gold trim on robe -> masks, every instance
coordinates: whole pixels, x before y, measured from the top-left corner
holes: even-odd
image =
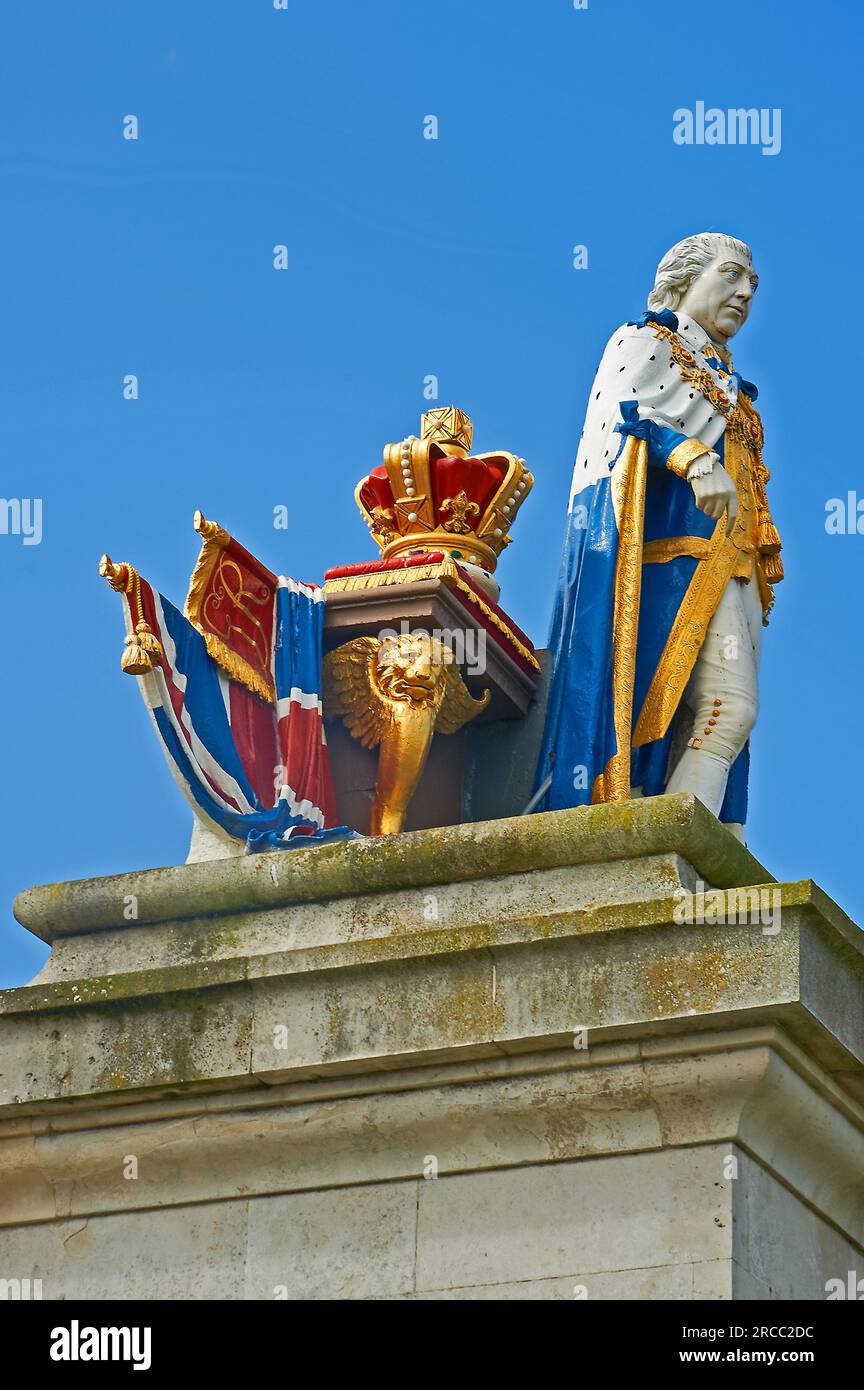
[[[707,453],[713,452],[710,447],[697,437],[690,437],[672,449],[666,460],[666,467],[685,480],[690,466],[696,459]]]
[[[595,779],[592,789],[592,803],[630,800],[631,740],[635,670],[641,588],[641,577],[648,446],[646,441],[631,436],[612,475],[612,499],[619,532],[614,587],[613,618],[613,685],[614,719],[617,751]]]

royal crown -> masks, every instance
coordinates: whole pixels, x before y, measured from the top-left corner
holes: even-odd
[[[503,451],[474,455],[469,454],[474,430],[469,415],[454,406],[433,408],[421,416],[421,437],[410,436],[398,443],[385,445],[383,462],[358,483],[354,498],[385,560],[414,551],[439,551],[494,572],[499,554],[511,539],[509,532],[521,504],[534,482],[522,459]]]

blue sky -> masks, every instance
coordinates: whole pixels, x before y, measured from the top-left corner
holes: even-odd
[[[762,282],[750,321],[734,344],[737,368],[760,385],[772,498],[787,570],[763,652],[762,713],[754,739],[749,843],[778,878],[813,877],[854,916],[864,917],[860,840],[863,535],[826,535],[825,503],[864,487],[855,411],[861,392],[855,330],[862,308],[860,9],[846,4],[731,0],[721,8],[633,0],[477,0],[290,0],[282,12],[269,1],[89,0],[85,7],[44,0],[5,17],[2,51],[0,154],[4,188],[0,419],[2,495],[43,500],[42,543],[0,534],[2,792],[0,984],[22,983],[37,971],[46,949],[13,921],[10,899],[27,885],[183,861],[190,819],[159,752],[133,681],[120,673],[121,607],[96,574],[100,552],[131,561],[161,590],[180,603],[198,550],[191,515],[200,506],[277,571],[318,580],[328,565],[373,558],[351,491],[386,443],[418,429],[426,375],[438,375],[440,400],[470,411],[478,450],[506,448],[524,456],[538,479],[499,571],[503,604],[540,645],[546,636],[574,450],[597,357],[614,327],[642,310],[660,255],[684,234],[725,229],[751,242]],[[752,147],[676,145],[672,112],[706,105],[782,109],[782,149],[773,158]],[[122,399],[126,374],[139,375],[139,400]],[[273,270],[274,244],[288,245],[289,269]],[[121,138],[127,114],[140,120],[139,140]],[[588,269],[572,268],[575,244],[588,246]],[[288,506],[288,531],[272,528],[276,506]],[[425,116],[438,117],[438,140],[423,139]]]

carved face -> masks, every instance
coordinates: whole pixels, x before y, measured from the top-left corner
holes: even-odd
[[[416,705],[426,704],[435,695],[445,663],[453,661],[453,655],[441,642],[422,632],[389,637],[382,644],[377,663],[377,681],[382,692],[391,700],[403,700]]]
[[[679,316],[689,314],[705,329],[712,341],[722,346],[739,330],[749,315],[752,299],[758,284],[758,278],[750,262],[743,260],[740,254],[729,247],[713,260],[688,288],[675,311]]]

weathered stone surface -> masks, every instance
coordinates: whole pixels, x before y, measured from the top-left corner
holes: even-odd
[[[380,841],[33,889],[18,900],[20,918],[54,944],[51,958],[35,983],[0,997],[0,1278],[43,1277],[45,1297],[408,1298],[821,1298],[826,1280],[864,1264],[864,958],[859,930],[811,883],[774,885],[767,871],[690,796],[407,834]],[[688,926],[676,911],[682,894],[705,884],[726,889],[769,884],[782,908],[778,930],[731,922]],[[139,917],[123,916],[133,894]]]
[[[172,1210],[127,1212],[89,1220],[79,1219],[0,1229],[0,1277],[22,1277],[17,1271],[33,1272],[28,1276],[42,1281],[42,1299],[220,1299],[241,1297],[248,1224],[247,1203],[242,1201],[189,1208],[179,1214]]]
[[[250,1300],[394,1298],[413,1293],[417,1199],[417,1182],[411,1181],[278,1196],[250,1203],[243,1295]]]
[[[418,1231],[417,1291],[508,1282],[516,1268],[529,1281],[570,1275],[575,1269],[608,1274],[622,1269],[694,1263],[728,1257],[731,1245],[729,1183],[722,1178],[724,1153],[717,1145],[694,1149],[670,1150],[494,1171],[481,1175],[454,1176],[421,1185]]]
[[[698,1265],[669,1265],[643,1269],[628,1269],[611,1273],[577,1271],[565,1277],[475,1286],[463,1286],[415,1294],[417,1301],[469,1300],[482,1301],[571,1301],[605,1300],[620,1301],[687,1300],[693,1298],[694,1271],[703,1268]]]
[[[692,797],[682,794],[625,803],[476,823],[316,848],[313,858],[293,852],[248,856],[243,860],[179,866],[27,889],[17,897],[14,910],[19,921],[45,940],[77,933],[215,915],[259,912],[271,907],[404,888],[417,889],[437,883],[456,883],[554,867],[604,863],[664,853],[680,853],[707,882],[720,887],[774,881],[749,852]],[[126,916],[129,897],[138,903],[134,925]]]
[[[855,1240],[846,1238],[761,1165],[742,1152],[738,1167],[739,1199],[735,1205],[736,1216],[733,1239],[733,1289],[737,1298],[750,1297],[783,1300],[823,1300],[826,1280],[839,1277],[846,1284],[848,1271],[862,1269],[861,1246],[864,1228],[860,1215],[850,1224]],[[830,1204],[820,1209],[830,1212]]]

